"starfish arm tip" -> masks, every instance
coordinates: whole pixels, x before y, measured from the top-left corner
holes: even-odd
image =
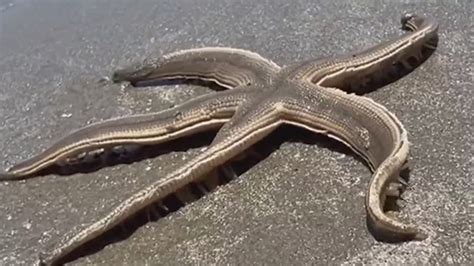
[[[8,169],[6,170],[0,170],[0,181],[4,181],[11,180],[15,178],[15,175],[9,172]]]

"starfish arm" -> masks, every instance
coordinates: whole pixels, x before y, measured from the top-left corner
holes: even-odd
[[[114,119],[90,125],[74,132],[57,142],[40,154],[16,165],[0,174],[0,180],[7,180],[24,179],[33,176],[40,171],[52,165],[88,152],[96,151],[105,148],[111,148],[122,145],[131,145],[135,144],[142,145],[159,144],[170,140],[219,127],[230,119],[239,104],[249,98],[252,93],[251,88],[239,88],[229,91],[223,91],[216,94],[202,96],[171,109],[156,113]]]
[[[301,84],[301,97],[294,99],[291,103],[286,105],[287,110],[286,123],[297,125],[328,136],[343,142],[366,161],[374,172],[371,180],[366,198],[366,208],[370,224],[379,234],[392,240],[406,240],[421,239],[425,237],[423,233],[412,225],[400,222],[386,215],[383,210],[387,190],[390,184],[397,182],[400,172],[404,166],[409,154],[409,144],[406,131],[398,119],[384,107],[368,98],[346,93],[338,89],[324,89],[314,90],[314,84]]]
[[[429,57],[436,47],[437,43],[437,31],[438,27],[437,23],[430,19],[414,15],[404,15],[401,20],[402,28],[410,32],[401,36],[397,39],[385,42],[362,52],[336,58],[332,59],[331,58],[312,60],[307,61],[290,68],[290,76],[294,79],[302,79],[326,87],[336,87],[346,91],[361,94],[369,90],[373,90],[394,81],[399,78],[407,74]]]
[[[276,109],[270,109],[261,111],[260,116],[240,116],[239,122],[231,123],[232,125],[221,129],[218,134],[220,137],[215,139],[208,148],[204,152],[173,172],[136,193],[113,209],[108,215],[82,230],[78,233],[74,233],[71,237],[67,237],[55,248],[41,255],[41,262],[46,265],[51,265],[63,260],[69,254],[86,243],[101,235],[116,226],[147,206],[158,201],[182,187],[204,175],[212,169],[221,165],[249,147],[267,135],[280,124]]]
[[[277,72],[280,68],[277,64],[253,52],[241,49],[218,47],[201,48],[184,50],[169,54],[162,57],[155,62],[136,65],[125,69],[116,71],[112,78],[115,82],[128,81],[133,84],[146,81],[156,81],[170,79],[195,79],[214,82],[219,85],[228,89],[245,85],[258,83],[267,80]]]

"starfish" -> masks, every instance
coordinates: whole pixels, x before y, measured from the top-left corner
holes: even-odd
[[[18,164],[0,174],[0,180],[16,180],[29,178],[49,167],[101,149],[111,149],[118,146],[132,144],[146,145],[157,144],[211,129],[219,129],[211,144],[200,154],[163,178],[140,190],[114,208],[109,214],[75,234],[68,236],[54,248],[40,255],[40,263],[47,265],[60,263],[65,257],[88,242],[100,236],[139,211],[190,183],[243,152],[281,125],[289,124],[328,136],[345,144],[366,162],[373,173],[368,189],[365,202],[368,220],[375,230],[387,236],[401,241],[426,239],[426,234],[414,225],[397,220],[383,210],[388,197],[398,197],[406,184],[398,176],[405,167],[409,153],[407,133],[400,121],[383,106],[362,95],[364,88],[382,86],[404,71],[410,71],[436,48],[438,25],[432,20],[419,16],[406,14],[401,18],[402,28],[407,31],[404,35],[359,53],[328,59],[314,59],[283,67],[255,53],[240,49],[212,47],[185,50],[166,55],[155,61],[140,64],[115,72],[112,78],[114,82],[128,82],[134,86],[142,82],[173,79],[198,80],[211,81],[226,89],[213,94],[198,97],[176,107],[156,113],[119,118],[91,125],[75,131],[36,156]]]

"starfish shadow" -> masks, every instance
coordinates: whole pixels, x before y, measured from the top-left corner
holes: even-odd
[[[187,188],[193,201],[187,202],[181,201],[179,196],[174,193],[161,200],[159,204],[154,204],[140,211],[135,215],[106,233],[82,246],[63,259],[60,263],[66,263],[98,252],[108,245],[128,239],[137,229],[150,222],[156,222],[184,206],[205,196],[221,186],[231,182],[234,178],[228,178],[219,167],[216,171],[219,182],[213,187],[208,185],[207,178],[213,178],[212,174],[205,177],[202,181],[189,184]],[[356,156],[349,148],[337,141],[322,135],[313,133],[295,126],[283,125],[271,134],[242,153],[244,156],[230,160],[225,166],[231,168],[237,178],[263,160],[267,158],[284,143],[304,143],[310,145],[315,145],[319,148],[325,148],[348,155],[365,164],[363,160]],[[125,154],[111,156],[107,154],[100,155],[107,158],[97,158],[97,163],[80,163],[73,165],[50,167],[41,174],[50,174],[71,175],[77,173],[90,173],[102,168],[112,167],[121,164],[129,164],[155,157],[171,152],[182,151],[192,148],[196,148],[209,145],[215,135],[216,131],[210,131],[179,139],[164,144],[141,147]]]

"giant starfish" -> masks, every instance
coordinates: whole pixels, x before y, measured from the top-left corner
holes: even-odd
[[[421,240],[427,236],[413,225],[398,221],[383,211],[387,196],[398,196],[404,184],[400,183],[399,174],[405,166],[409,150],[407,133],[400,121],[383,106],[366,97],[356,95],[363,88],[387,83],[393,76],[401,71],[413,68],[413,61],[420,62],[427,56],[425,52],[434,50],[437,43],[437,24],[433,21],[414,15],[404,15],[402,19],[402,26],[408,32],[398,38],[359,53],[333,59],[310,60],[286,67],[281,67],[257,54],[239,49],[215,47],[185,50],[164,56],[155,62],[132,67],[113,73],[114,82],[128,81],[133,85],[140,82],[181,78],[211,81],[227,89],[214,94],[201,96],[176,107],[157,113],[120,118],[91,125],[74,132],[38,155],[15,166],[0,174],[0,180],[16,180],[32,177],[45,168],[95,150],[130,144],[157,144],[206,130],[220,128],[215,138],[205,151],[168,175],[152,183],[118,205],[106,216],[73,235],[42,255],[41,264],[56,264],[73,251],[119,224],[129,217],[218,167],[256,143],[282,124],[288,124],[326,135],[347,145],[368,164],[373,173],[366,197],[366,208],[368,219],[375,228],[391,237],[403,240]]]

